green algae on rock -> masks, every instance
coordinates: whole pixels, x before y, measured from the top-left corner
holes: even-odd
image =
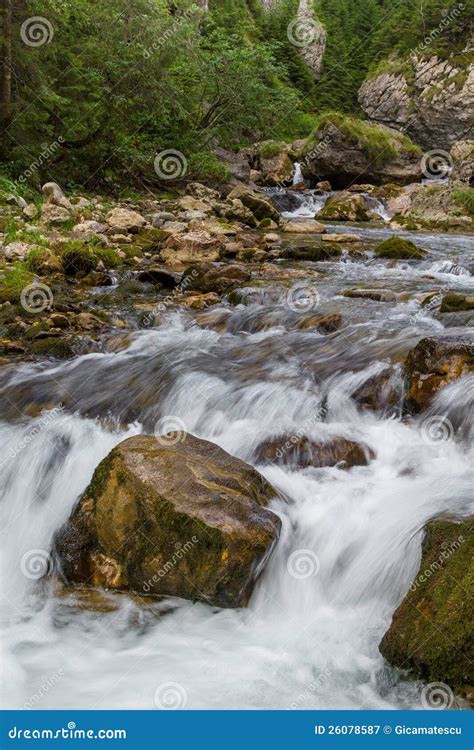
[[[474,582],[474,516],[461,523],[443,520],[438,520],[428,524],[422,546],[422,558],[418,573],[407,595],[394,614],[390,628],[384,636],[379,647],[382,654],[390,663],[401,668],[411,670],[413,675],[427,681],[442,681],[461,693],[468,695],[472,693],[474,652],[474,635],[472,627],[474,616],[473,586]]]
[[[158,437],[138,436],[123,441],[99,464],[88,487],[67,523],[57,535],[56,546],[62,575],[68,583],[78,583],[155,596],[174,596],[206,602],[221,607],[238,607],[246,605],[254,585],[279,536],[280,519],[265,507],[277,493],[257,471],[214,444],[183,432]]]
[[[397,259],[416,260],[423,259],[426,253],[412,242],[408,240],[396,236],[388,239],[379,244],[376,248],[375,251],[377,257],[389,259]]]

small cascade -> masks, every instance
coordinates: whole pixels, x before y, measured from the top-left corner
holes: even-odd
[[[299,162],[295,162],[295,170],[293,175],[292,184],[293,185],[297,185],[303,182],[304,182],[303,173],[302,175],[301,165]]]

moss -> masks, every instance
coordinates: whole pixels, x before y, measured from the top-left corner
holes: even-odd
[[[315,129],[308,139],[305,149],[306,154],[324,138],[326,132],[330,127],[335,126],[344,135],[356,145],[363,150],[375,165],[380,165],[396,157],[400,150],[412,154],[421,154],[421,150],[406,136],[400,133],[391,133],[379,126],[371,124],[361,119],[350,117],[334,112],[322,115]]]
[[[70,241],[59,247],[58,252],[61,260],[64,273],[70,277],[78,273],[86,274],[95,269],[101,260],[106,267],[115,267],[118,263],[118,257],[116,253],[113,249],[90,244],[83,243],[79,241]]]
[[[474,518],[464,522],[436,521],[428,525],[423,543],[420,569],[406,597],[395,613],[390,628],[380,644],[381,653],[393,664],[413,671],[414,676],[430,681],[443,681],[456,690],[472,684],[472,662],[474,658],[474,643],[472,625],[474,614],[474,600],[472,596],[472,587],[474,583]]]
[[[0,303],[8,302],[13,303],[20,303],[22,290],[32,282],[34,278],[33,274],[29,272],[24,263],[18,262],[11,267],[0,271]]]
[[[273,158],[279,155],[282,151],[286,151],[285,144],[277,141],[268,141],[260,145],[258,151],[259,157],[264,160]]]
[[[72,357],[74,353],[69,342],[63,339],[55,337],[49,337],[32,342],[30,346],[30,350],[33,354],[50,356],[61,359],[66,359]]]
[[[33,248],[28,254],[25,260],[25,263],[28,270],[34,273],[41,274],[51,273],[62,270],[62,264],[60,259],[56,255],[46,248],[45,249]]]
[[[384,241],[377,246],[375,250],[377,257],[391,259],[395,259],[418,260],[424,258],[425,252],[410,241],[399,237],[393,237]]]
[[[449,293],[444,296],[441,303],[440,312],[456,312],[474,310],[474,297],[471,297],[455,293]]]
[[[456,204],[463,208],[467,215],[474,219],[474,188],[469,188],[464,190],[457,190],[452,192],[452,198]]]

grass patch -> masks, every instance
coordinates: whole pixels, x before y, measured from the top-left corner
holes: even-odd
[[[64,273],[69,276],[73,276],[79,273],[86,274],[95,269],[101,260],[107,268],[117,267],[119,259],[114,249],[90,244],[86,244],[79,241],[69,241],[57,249]]]
[[[465,212],[469,216],[474,220],[474,189],[468,188],[464,190],[457,190],[452,193],[452,197],[456,204],[462,207]]]
[[[286,150],[284,144],[280,142],[274,141],[270,141],[260,145],[258,152],[261,159],[270,159],[275,157],[279,155],[282,151]]]
[[[20,303],[21,294],[22,290],[27,286],[32,283],[34,276],[27,268],[25,264],[21,262],[17,262],[11,267],[0,271],[0,303],[8,302],[15,304]]]

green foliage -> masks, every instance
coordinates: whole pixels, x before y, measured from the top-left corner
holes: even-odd
[[[5,269],[0,269],[0,303],[9,302],[13,304],[20,301],[22,290],[32,282],[33,276],[27,269],[26,265],[21,262],[16,262],[13,266]]]
[[[118,263],[118,257],[115,251],[110,248],[98,246],[90,243],[88,244],[73,240],[65,243],[57,249],[65,275],[72,276],[78,274],[86,274],[95,269],[101,260],[106,267],[115,267]]]
[[[278,155],[285,150],[285,144],[280,142],[273,141],[263,143],[259,147],[259,156],[263,159],[270,159]]]
[[[453,192],[452,197],[454,201],[464,209],[467,215],[474,219],[474,189],[470,188],[464,190],[457,190]]]

